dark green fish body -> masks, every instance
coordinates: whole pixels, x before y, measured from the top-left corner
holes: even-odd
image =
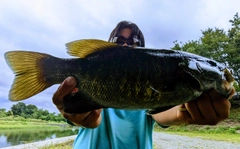
[[[70,100],[65,100],[65,111],[72,113],[80,113],[85,112],[99,108],[106,108],[110,107],[124,109],[152,109],[151,114],[164,109],[196,99],[204,91],[214,88],[223,96],[228,97],[232,90],[234,80],[232,76],[225,66],[212,60],[185,52],[169,50],[157,50],[141,48],[135,48],[118,46],[111,43],[104,42],[100,42],[99,49],[92,51],[87,50],[88,54],[76,52],[81,51],[81,47],[87,47],[88,45],[79,41],[68,46],[70,54],[82,58],[66,59],[62,59],[39,53],[33,52],[10,52],[5,55],[11,68],[14,65],[11,59],[16,59],[20,54],[22,59],[30,57],[25,55],[37,55],[41,58],[32,58],[35,62],[37,70],[29,71],[34,67],[26,68],[21,68],[23,72],[27,68],[29,70],[22,73],[14,68],[12,68],[17,74],[9,95],[10,99],[16,101],[25,99],[34,95],[52,85],[60,83],[68,76],[74,76],[78,82],[77,88],[79,89],[75,95],[69,98]],[[33,92],[24,92],[23,89],[19,90],[19,86],[25,82],[25,86],[34,84],[35,88],[31,89]],[[21,76],[30,79],[23,81],[17,81]],[[96,48],[89,46],[90,50]],[[14,84],[21,84],[15,87]],[[19,55],[14,58],[14,55]]]

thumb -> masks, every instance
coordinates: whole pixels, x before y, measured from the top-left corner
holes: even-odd
[[[62,103],[63,97],[72,92],[75,87],[77,83],[76,79],[73,77],[68,77],[68,79],[67,77],[59,87],[55,93],[54,94],[52,100],[53,98],[53,103],[58,106],[58,105],[62,105]]]

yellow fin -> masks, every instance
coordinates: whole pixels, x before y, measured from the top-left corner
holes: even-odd
[[[77,56],[78,57],[83,58],[92,53],[103,50],[106,48],[117,46],[118,46],[117,44],[96,39],[82,39],[84,40],[79,40],[71,42],[66,44],[67,50],[68,50],[67,53],[73,56]]]
[[[32,96],[44,90],[50,86],[52,85],[48,83],[47,83],[44,78],[42,74],[43,74],[41,68],[41,59],[50,55],[35,52],[25,51],[13,51],[5,53],[5,57],[6,61],[13,72],[14,72],[15,76],[11,89],[9,93],[9,100],[14,101],[16,101],[23,100]]]

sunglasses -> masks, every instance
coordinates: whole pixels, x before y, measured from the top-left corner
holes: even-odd
[[[122,45],[126,43],[126,44],[131,45],[135,45],[140,46],[141,45],[141,41],[139,39],[132,37],[134,38],[129,37],[131,38],[126,38],[122,36],[117,36],[119,37],[114,37],[112,40],[113,43],[118,43],[116,44]]]

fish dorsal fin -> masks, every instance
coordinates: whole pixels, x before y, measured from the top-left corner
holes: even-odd
[[[77,40],[72,42],[67,43],[66,45],[67,49],[67,53],[70,55],[82,58],[86,57],[86,56],[95,52],[103,50],[110,47],[118,46],[117,44],[101,40],[95,39],[85,39],[81,40]]]

